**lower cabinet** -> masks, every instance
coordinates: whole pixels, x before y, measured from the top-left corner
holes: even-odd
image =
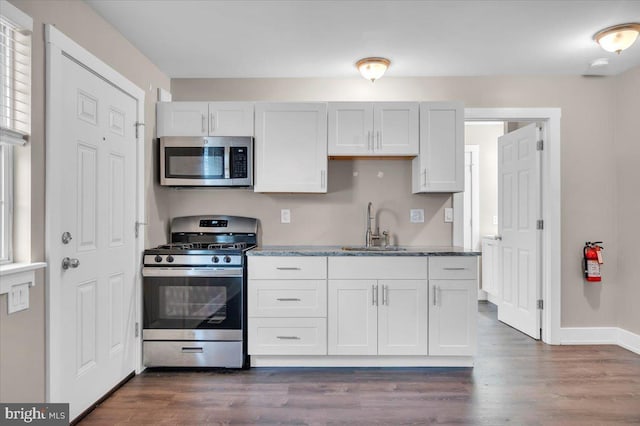
[[[326,347],[327,333],[326,318],[251,318],[248,335],[249,344],[248,349],[250,354],[257,355],[326,355]]]

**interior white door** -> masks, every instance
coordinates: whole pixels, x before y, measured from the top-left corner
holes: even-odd
[[[501,300],[498,310],[498,319],[503,322],[537,339],[540,339],[540,317],[537,305],[541,292],[540,286],[541,268],[539,252],[541,233],[537,228],[537,221],[541,218],[540,185],[540,156],[537,147],[539,133],[538,126],[534,123],[498,138],[498,173],[499,235],[503,238],[499,245]]]
[[[59,115],[67,136],[64,140],[47,142],[59,144],[62,161],[49,163],[53,173],[61,176],[61,187],[53,190],[51,194],[59,194],[58,201],[50,203],[60,221],[52,224],[53,234],[60,236],[51,246],[49,267],[53,276],[52,285],[59,285],[59,298],[51,301],[57,323],[49,346],[56,364],[48,367],[58,369],[50,388],[51,402],[69,402],[72,419],[89,407],[135,369],[135,273],[136,259],[134,230],[135,224],[136,141],[137,101],[65,56],[62,60],[62,91],[64,100]],[[64,259],[68,259],[68,269],[63,267]],[[64,242],[65,232],[71,238]]]

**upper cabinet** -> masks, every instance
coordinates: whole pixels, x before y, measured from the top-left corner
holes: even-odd
[[[255,171],[254,188],[255,192],[327,193],[327,107],[325,103],[256,103],[255,108]]]
[[[413,102],[336,102],[328,104],[328,155],[333,156],[416,156],[419,151],[419,133],[418,102]]]
[[[464,108],[462,102],[427,102],[420,104],[420,155],[413,160],[412,167],[412,193],[438,192],[464,192]]]
[[[162,102],[157,104],[157,137],[172,136],[253,136],[254,110],[254,103],[244,102]]]

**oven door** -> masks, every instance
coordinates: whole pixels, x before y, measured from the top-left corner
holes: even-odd
[[[243,322],[243,268],[227,268],[223,269],[205,268],[143,268],[143,325],[145,339],[158,335],[167,336],[183,336],[185,340],[196,339],[209,335],[238,335],[241,341]],[[207,330],[220,330],[216,333],[208,333]],[[180,330],[190,330],[186,334]]]

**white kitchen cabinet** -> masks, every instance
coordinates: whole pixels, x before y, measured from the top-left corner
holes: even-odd
[[[254,114],[254,104],[247,102],[162,102],[157,104],[157,137],[172,136],[253,136]]]
[[[498,301],[495,299],[499,296],[498,273],[498,263],[499,259],[498,252],[500,242],[493,238],[482,238],[482,290],[487,292],[490,301]]]
[[[427,263],[425,258],[391,257],[381,258],[377,257],[355,258],[331,257],[329,261],[328,306],[328,355],[427,355]]]
[[[428,355],[433,356],[473,356],[476,351],[477,327],[477,257],[433,257],[429,259],[429,299]]]
[[[327,193],[327,108],[325,103],[257,103],[255,107],[255,177],[254,192],[323,193]]]
[[[420,154],[414,159],[412,165],[412,193],[443,192],[464,192],[464,108],[462,102],[426,102],[420,104]]]
[[[328,104],[328,152],[330,156],[414,156],[418,154],[419,148],[419,132],[418,103],[412,102],[335,102]]]

